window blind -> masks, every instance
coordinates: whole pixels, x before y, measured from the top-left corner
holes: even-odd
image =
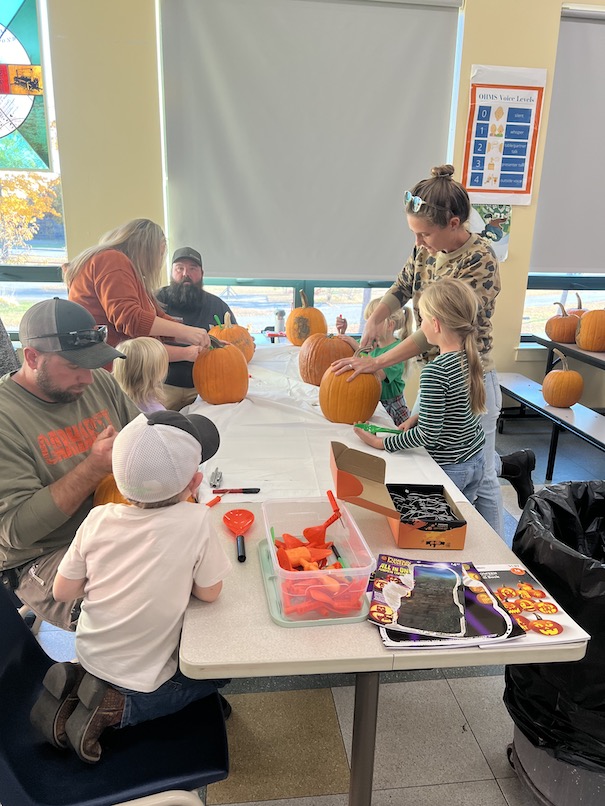
[[[605,95],[603,91],[603,77],[605,73],[605,10],[600,14],[584,14],[574,8],[574,13],[564,11],[561,23],[545,152],[538,201],[536,222],[529,271],[561,273],[605,273],[605,259],[598,235],[603,224],[602,199],[603,173],[601,156],[605,118]]]
[[[392,279],[413,246],[403,210],[402,193],[446,159],[458,19],[458,1],[432,5],[324,0],[160,0],[160,16],[165,126],[165,151],[169,248],[190,245],[201,251],[208,276],[272,279]]]

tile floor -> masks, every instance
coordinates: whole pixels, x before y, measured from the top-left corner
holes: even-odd
[[[536,806],[537,802],[520,783],[506,760],[506,747],[512,737],[513,724],[503,704],[503,667],[455,668],[384,674],[381,681],[374,781],[373,806],[466,806],[471,803],[483,806]],[[257,678],[233,681],[224,693],[237,695],[318,689],[329,689],[336,713],[339,736],[334,743],[342,744],[349,760],[353,709],[353,675],[318,675],[292,678]],[[560,438],[553,482],[604,478],[604,454],[565,432]],[[533,481],[538,487],[543,484],[550,433],[548,425],[537,418],[520,422],[506,420],[503,435],[498,435],[497,446],[501,455],[530,446],[538,459]],[[320,794],[335,788],[325,788],[307,797],[289,796],[288,776],[292,770],[289,762],[288,769],[273,767],[280,786],[267,789],[266,800],[251,800],[238,795],[238,802],[250,806],[346,806],[347,794]],[[59,661],[74,657],[73,636],[44,624],[40,632],[40,641],[51,656]],[[502,488],[506,513],[506,541],[510,544],[520,512],[513,489],[503,481]],[[212,785],[208,791],[208,804],[234,803],[232,794],[214,796]],[[236,709],[229,730],[237,729]],[[263,787],[254,786],[252,791],[263,792]]]

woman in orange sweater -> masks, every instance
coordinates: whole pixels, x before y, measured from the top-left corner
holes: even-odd
[[[163,312],[156,301],[154,293],[162,284],[161,271],[165,256],[166,242],[162,228],[148,219],[134,219],[103,235],[98,245],[88,248],[63,268],[69,299],[80,304],[90,312],[97,322],[108,326],[107,342],[113,346],[125,339],[148,336],[171,339],[191,346],[165,345],[171,361],[195,360],[200,351],[209,347],[209,338],[206,330],[181,324]]]

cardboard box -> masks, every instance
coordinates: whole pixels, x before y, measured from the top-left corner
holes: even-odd
[[[337,497],[386,516],[397,546],[401,548],[459,550],[464,547],[467,525],[461,513],[442,485],[385,484],[386,464],[382,458],[350,448],[339,442],[331,442],[330,463]],[[406,490],[413,492],[441,492],[457,519],[443,523],[418,521],[410,522],[402,521],[391,497],[391,492],[404,494]]]

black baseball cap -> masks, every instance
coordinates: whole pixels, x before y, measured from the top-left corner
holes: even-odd
[[[199,442],[201,449],[201,461],[205,462],[217,453],[220,443],[220,436],[215,424],[208,418],[202,415],[194,414],[185,415],[173,410],[161,410],[146,415],[149,425],[165,425],[180,429],[187,432]]]
[[[173,255],[172,262],[173,264],[181,259],[188,259],[192,260],[198,264],[201,268],[203,267],[201,254],[196,250],[190,247],[183,247],[176,250]]]
[[[24,347],[33,347],[41,352],[57,354],[74,364],[87,369],[100,368],[118,358],[125,358],[126,356],[106,343],[106,326],[98,326],[91,314],[82,306],[74,302],[56,297],[35,304],[26,311],[19,326],[19,339]]]

